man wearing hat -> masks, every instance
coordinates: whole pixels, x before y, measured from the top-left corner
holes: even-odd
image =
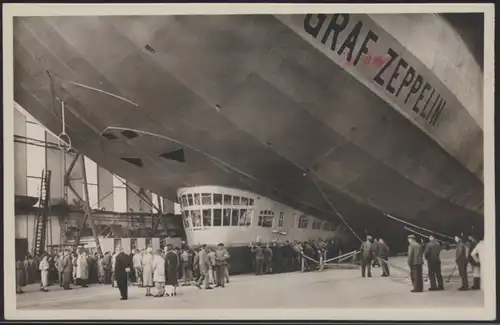
[[[459,289],[460,291],[464,291],[468,290],[467,260],[466,248],[463,239],[459,236],[455,236],[455,240],[457,244],[456,249],[456,262],[458,271],[461,278],[462,284],[462,285]]]
[[[205,244],[202,244],[200,250],[198,254],[199,267],[200,277],[197,282],[196,285],[199,289],[201,289],[201,285],[203,282],[205,290],[206,289],[212,289],[209,285],[209,268],[210,262],[208,256],[208,255]]]
[[[118,253],[116,257],[115,264],[115,277],[121,296],[121,300],[128,300],[128,274],[132,268],[132,264],[128,255],[123,252],[123,248],[118,248]]]
[[[424,252],[424,256],[427,261],[428,270],[428,274],[430,282],[430,286],[429,291],[444,290],[442,273],[441,270],[441,262],[440,258],[441,246],[439,242],[435,239],[433,235],[429,235],[429,241],[425,248]]]
[[[217,287],[221,287],[224,288],[225,284],[225,276],[227,264],[227,260],[230,258],[229,254],[225,248],[223,243],[219,243],[217,248],[215,252],[215,282]]]
[[[422,247],[416,240],[415,235],[409,235],[408,238],[409,245],[408,250],[408,265],[410,268],[410,276],[414,288],[410,292],[423,292],[423,254]]]
[[[176,296],[176,292],[178,284],[178,277],[179,259],[177,254],[174,250],[172,244],[167,244],[166,248],[167,252],[165,255],[165,262],[166,281],[166,285],[171,286],[171,296]]]
[[[371,265],[373,253],[372,244],[372,238],[369,234],[366,238],[366,241],[362,243],[360,248],[361,266],[362,277],[365,277],[365,274],[367,270],[367,276],[371,278]]]

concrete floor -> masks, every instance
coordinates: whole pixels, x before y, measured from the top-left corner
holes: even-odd
[[[404,267],[405,258],[396,258],[392,260],[396,268],[391,269],[391,277],[387,278],[380,277],[381,273],[380,268],[373,269],[373,278],[361,278],[359,269],[328,269],[321,272],[293,273],[260,276],[246,275],[232,277],[230,284],[223,289],[219,288],[207,291],[191,286],[179,288],[177,297],[147,298],[143,288],[129,287],[129,301],[120,301],[118,290],[108,285],[94,285],[88,288],[77,288],[66,292],[57,286],[50,286],[51,293],[39,292],[39,285],[31,285],[25,288],[26,294],[17,295],[17,309],[24,310],[98,309],[208,309],[233,308],[237,309],[256,308],[377,308],[465,308],[484,307],[484,297],[482,291],[470,291],[462,292],[456,291],[460,285],[455,273],[450,282],[445,284],[445,291],[437,292],[410,293],[411,286],[406,273],[399,267]],[[453,268],[453,264],[443,262],[443,274],[446,281]],[[425,291],[429,287],[428,282],[424,282]]]

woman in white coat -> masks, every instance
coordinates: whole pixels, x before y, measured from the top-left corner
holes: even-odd
[[[142,282],[143,286],[146,288],[146,296],[152,296],[151,292],[151,288],[154,286],[153,275],[153,264],[154,258],[152,253],[152,249],[150,246],[142,257],[141,261],[142,277]]]
[[[116,287],[117,285],[115,276],[115,272],[116,256],[119,254],[116,252],[114,252],[111,259],[111,277],[112,287]]]
[[[50,266],[48,260],[48,256],[44,255],[39,265],[39,269],[41,272],[41,286],[40,290],[44,292],[48,292],[47,288],[48,284],[49,276],[49,270]]]
[[[155,297],[161,297],[165,295],[165,261],[163,257],[162,256],[162,250],[158,249],[155,254],[153,260],[153,280],[155,284],[157,289],[157,294],[153,296]]]
[[[478,242],[478,243],[474,249],[471,253],[471,256],[477,264],[477,266],[473,266],[473,276],[476,282],[478,283],[474,283],[474,289],[479,289],[483,290],[483,285],[481,285],[481,281],[484,277],[483,278],[484,273],[484,269],[481,265],[481,257],[484,253],[483,247],[484,243],[484,241],[482,240]]]
[[[87,282],[88,282],[89,272],[89,267],[88,260],[86,252],[82,252],[78,257],[77,262],[77,278],[79,282],[82,287],[88,287]]]

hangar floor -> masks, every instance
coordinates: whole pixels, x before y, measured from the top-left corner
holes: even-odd
[[[421,293],[410,293],[411,286],[409,278],[402,268],[407,268],[405,257],[397,257],[390,260],[397,268],[391,267],[391,277],[387,278],[381,277],[381,268],[372,269],[373,278],[361,278],[359,269],[326,269],[320,272],[292,273],[260,276],[248,275],[234,276],[225,289],[200,290],[193,286],[180,287],[177,297],[165,297],[159,298],[145,297],[145,292],[143,288],[129,287],[129,298],[126,302],[119,300],[119,291],[109,285],[94,285],[88,288],[77,288],[67,292],[56,286],[51,286],[49,293],[39,292],[39,285],[34,284],[24,288],[25,294],[17,295],[17,309],[53,310],[70,309],[148,309],[239,308],[383,308],[387,307],[414,308],[466,308],[483,307],[485,298],[481,291],[457,291],[460,285],[457,272],[455,272],[449,283],[445,283],[445,291],[431,292],[426,291],[429,286],[427,280],[424,284],[425,291]],[[445,282],[453,270],[453,257],[450,250],[443,260],[443,274]]]

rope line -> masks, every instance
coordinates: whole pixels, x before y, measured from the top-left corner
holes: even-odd
[[[454,238],[450,236],[433,231],[416,225],[406,221],[393,216],[387,213],[382,213],[386,216],[392,219],[408,225],[413,227],[427,232],[433,234],[443,237],[450,238],[448,239],[454,240]]]
[[[425,238],[429,238],[429,236],[426,236],[426,235],[416,231],[406,226],[403,228],[408,231],[412,232],[420,236]],[[442,243],[452,245],[450,246],[455,246],[457,245],[447,242],[437,239],[436,239],[437,241]]]
[[[351,227],[349,224],[340,213],[333,205],[324,192],[319,185],[314,177],[311,177],[313,182],[329,205],[336,214],[343,222],[354,235],[362,244],[363,242],[363,241],[356,233]]]
[[[345,258],[351,257],[352,255],[356,255],[360,252],[358,251],[351,251],[353,252],[346,253],[342,255],[332,258],[322,261],[325,263],[327,263],[334,260],[339,259],[339,261],[344,259]]]

